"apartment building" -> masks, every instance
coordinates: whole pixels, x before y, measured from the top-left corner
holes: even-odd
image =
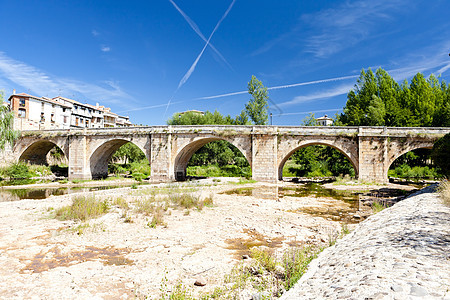
[[[96,106],[81,103],[75,100],[59,96],[54,98],[38,97],[23,93],[17,94],[13,93],[9,98],[10,109],[14,114],[14,128],[18,130],[55,129],[82,128],[124,127],[132,125],[128,117],[118,115],[111,112],[110,108],[100,106],[97,102]]]

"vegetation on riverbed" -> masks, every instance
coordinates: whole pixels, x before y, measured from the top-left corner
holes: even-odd
[[[212,291],[208,293],[201,293],[198,297],[194,297],[192,290],[180,283],[171,288],[167,284],[167,279],[163,280],[161,287],[162,294],[160,299],[177,299],[181,300],[194,299],[239,299],[240,293],[245,290],[253,290],[255,295],[259,295],[257,299],[272,299],[280,296],[286,291],[292,288],[307,270],[309,263],[319,255],[326,247],[334,245],[337,239],[341,238],[350,232],[346,226],[343,226],[341,231],[330,235],[328,243],[324,245],[306,245],[298,247],[290,247],[286,249],[280,254],[276,255],[273,249],[254,247],[250,249],[250,259],[243,261],[234,267],[231,272],[224,277],[222,286],[216,288]]]
[[[71,205],[62,207],[55,211],[55,217],[59,220],[75,220],[84,221],[101,216],[109,211],[110,205],[106,199],[102,201],[97,199],[93,196],[77,196],[74,197]]]
[[[444,181],[442,182],[441,182],[438,188],[438,192],[445,205],[449,206],[450,208],[450,182],[448,181]]]

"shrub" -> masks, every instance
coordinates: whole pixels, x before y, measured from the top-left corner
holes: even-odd
[[[5,172],[6,176],[11,178],[13,179],[24,178],[28,178],[32,177],[32,175],[29,171],[29,169],[28,165],[22,162],[17,162],[8,167]]]

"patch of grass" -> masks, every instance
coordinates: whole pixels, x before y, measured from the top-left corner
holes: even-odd
[[[158,225],[166,227],[167,226],[165,222],[164,221],[164,217],[163,210],[161,209],[156,209],[151,221],[147,225],[151,228],[156,228]]]
[[[75,196],[70,206],[65,206],[56,210],[55,213],[55,217],[59,220],[78,220],[85,221],[89,219],[98,217],[108,212],[109,210],[109,205],[107,201],[102,201],[98,200],[93,196]]]
[[[386,207],[383,203],[377,200],[374,200],[371,206],[374,213],[377,213],[385,209]]]
[[[271,272],[275,271],[276,265],[276,259],[273,255],[273,253],[267,250],[262,250],[258,248],[254,247],[250,249],[251,255],[251,256],[259,265],[260,266],[269,272]]]
[[[235,184],[239,185],[244,184],[256,183],[257,181],[252,179],[240,178],[238,182],[233,182],[230,184]]]
[[[438,187],[438,192],[445,205],[450,206],[450,182],[448,181],[444,181],[440,183]]]
[[[117,197],[112,199],[112,205],[118,206],[120,208],[126,210],[130,209],[130,208],[127,201],[122,197]]]
[[[308,264],[321,252],[321,249],[316,248],[309,246],[307,247],[297,248],[293,248],[289,249],[284,253],[282,261],[283,266],[285,271],[284,278],[284,286],[287,291],[301,278],[301,276],[305,273],[307,269]]]
[[[142,200],[138,200],[135,207],[136,211],[136,212],[141,213],[148,216],[152,214],[155,210],[155,205],[156,199],[152,197],[151,198],[147,198]]]

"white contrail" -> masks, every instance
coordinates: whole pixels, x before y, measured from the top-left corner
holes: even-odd
[[[317,110],[302,112],[298,112],[286,113],[282,113],[274,115],[275,116],[281,116],[294,115],[298,115],[307,114],[313,112],[318,112],[316,113],[322,112],[339,111],[344,110],[341,108],[337,108],[333,109],[321,110]]]
[[[339,77],[320,80],[305,82],[286,85],[270,87],[267,88],[267,90],[274,90],[288,88],[296,87],[301,86],[310,85],[329,82],[338,81],[355,78],[359,77],[361,75],[351,75],[349,76],[345,76]],[[211,96],[207,96],[193,99],[194,100],[205,100],[218,98],[237,95],[244,94],[248,93],[248,91],[240,91],[238,92],[234,92],[223,94]]]
[[[172,0],[169,0],[171,3],[183,17],[189,25],[205,43],[207,40],[205,36],[204,36],[195,22]],[[231,65],[228,62],[223,56],[213,45],[214,44],[209,44],[210,47],[219,57],[230,69],[232,69]]]
[[[205,45],[200,53],[190,68],[181,80],[178,86],[178,90],[187,81],[195,69],[197,64],[199,60],[203,54],[211,39],[223,20],[224,20],[233,6],[235,2],[235,0],[232,1],[232,2],[222,17],[216,25],[205,44]]]
[[[281,89],[295,87],[299,86],[310,85],[314,84],[323,83],[329,82],[338,81],[360,77],[360,75],[352,75],[350,76],[345,76],[327,79],[321,80],[312,81],[308,82],[298,83],[286,85],[271,87],[269,87],[266,89],[271,90]]]

